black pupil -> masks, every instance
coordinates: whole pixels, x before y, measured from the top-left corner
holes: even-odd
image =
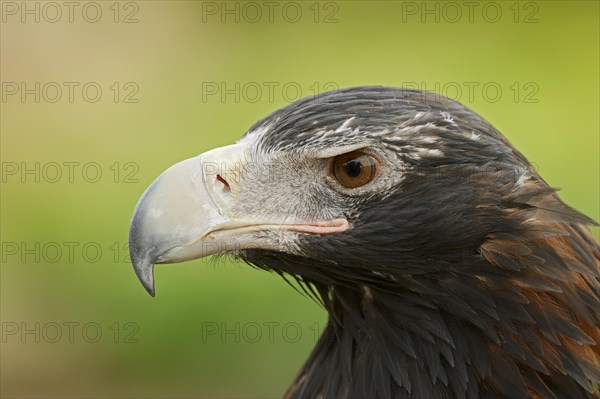
[[[355,178],[359,176],[362,170],[362,165],[360,161],[356,159],[354,159],[345,163],[345,170],[349,177]]]

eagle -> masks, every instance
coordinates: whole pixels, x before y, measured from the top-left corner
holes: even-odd
[[[131,258],[135,272],[148,292],[154,297],[154,264],[175,263],[221,253],[241,260],[254,267],[281,275],[291,285],[320,303],[328,313],[327,326],[284,397],[297,398],[598,398],[600,339],[600,247],[586,226],[596,222],[565,204],[519,151],[485,119],[460,103],[432,92],[370,85],[327,92],[291,103],[255,123],[236,144],[217,148],[181,162],[164,171],[143,193],[134,211],[129,234]]]

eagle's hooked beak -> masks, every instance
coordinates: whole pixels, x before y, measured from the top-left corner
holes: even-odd
[[[246,144],[234,144],[209,151],[196,157],[179,162],[162,173],[144,192],[135,209],[131,223],[129,236],[130,256],[136,274],[150,295],[155,296],[153,272],[155,263],[173,263],[200,258],[221,252],[244,248],[262,248],[277,249],[277,244],[258,240],[255,233],[262,231],[289,231],[312,234],[331,234],[345,231],[348,227],[347,219],[336,219],[324,221],[313,221],[297,220],[291,215],[276,217],[272,215],[256,216],[236,214],[235,205],[244,200],[241,195],[240,184],[246,164],[244,153]],[[257,209],[264,204],[255,204]]]

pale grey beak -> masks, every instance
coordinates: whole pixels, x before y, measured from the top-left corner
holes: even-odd
[[[199,258],[219,252],[219,243],[214,241],[205,242],[201,239],[210,232],[226,224],[229,219],[223,215],[223,211],[214,201],[219,201],[222,209],[227,207],[231,194],[231,188],[220,175],[219,167],[224,164],[233,165],[243,154],[239,144],[213,150],[194,158],[185,160],[171,167],[161,174],[146,190],[136,206],[131,223],[129,237],[130,255],[135,272],[149,294],[155,296],[153,273],[154,263],[170,263]]]

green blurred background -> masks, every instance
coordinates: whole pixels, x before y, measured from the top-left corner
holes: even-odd
[[[156,268],[157,298],[150,298],[139,284],[126,257],[127,234],[132,211],[143,190],[160,172],[177,161],[235,141],[259,118],[297,98],[332,88],[369,84],[419,87],[447,94],[479,112],[511,140],[570,205],[599,221],[599,2],[476,2],[472,12],[461,2],[282,2],[266,3],[167,1],[75,3],[72,16],[64,3],[22,2],[1,2],[1,145],[2,167],[1,214],[1,393],[3,397],[280,397],[311,350],[326,319],[324,311],[274,276],[225,259],[196,261]]]

